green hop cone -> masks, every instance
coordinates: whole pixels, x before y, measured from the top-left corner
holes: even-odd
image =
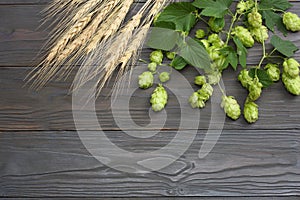
[[[221,52],[220,54],[219,48],[218,48],[214,46],[211,46],[207,48],[207,52],[210,57],[212,61],[214,61],[220,58],[221,56]]]
[[[150,55],[150,61],[155,63],[159,65],[162,63],[163,58],[163,54],[161,50],[155,50],[157,51],[153,51]]]
[[[261,96],[263,85],[260,83],[258,78],[254,78],[254,79],[251,84],[250,83],[248,90],[249,88],[249,93],[248,97],[250,101],[255,101]]]
[[[217,33],[221,31],[224,27],[225,26],[225,22],[224,18],[217,18],[211,17],[208,22],[208,24],[210,28],[212,31]]]
[[[207,41],[209,40],[203,39],[199,41],[203,44],[203,46],[206,48],[204,49],[208,49],[210,47],[210,43]]]
[[[173,60],[175,58],[176,54],[176,52],[167,52],[166,55],[168,59]]]
[[[201,39],[205,37],[206,35],[205,31],[202,29],[198,29],[195,34],[195,37],[199,39]]]
[[[298,15],[291,12],[287,12],[283,14],[283,22],[287,29],[293,31],[293,32],[300,31],[300,19]]]
[[[245,28],[241,26],[236,26],[238,27],[235,27],[232,33],[232,34],[237,36],[241,41],[245,47],[252,47],[254,44],[254,40],[251,34],[248,30],[248,29]]]
[[[283,71],[282,77],[282,81],[284,84],[286,88],[290,93],[298,96],[299,94],[300,96],[300,76],[298,76],[295,78],[293,78],[288,75],[284,72]]]
[[[290,76],[290,77],[295,78],[299,75],[299,66],[300,66],[298,62],[293,58],[288,58],[290,59],[285,60],[283,64],[283,71]]]
[[[189,102],[192,108],[203,108],[205,107],[205,103],[201,96],[198,92],[195,92],[190,96],[189,101]]]
[[[207,73],[208,82],[209,84],[214,85],[218,84],[220,82],[222,75],[220,72],[216,71],[212,72],[208,74]]]
[[[260,28],[262,25],[262,17],[260,13],[255,10],[257,9],[253,9],[252,12],[247,15],[248,19],[248,22],[251,27],[256,28]]]
[[[267,27],[262,25],[263,26],[261,26],[258,28],[250,28],[250,32],[254,39],[258,42],[263,43],[263,41],[267,40],[269,38],[268,29]]]
[[[155,72],[157,67],[157,64],[153,62],[152,62],[148,64],[148,70],[151,72]]]
[[[167,92],[163,86],[161,85],[159,85],[153,92],[151,96],[150,102],[152,105],[152,110],[156,112],[158,112],[164,109],[165,105],[167,104],[168,96]]]
[[[162,83],[164,83],[168,81],[169,81],[170,77],[170,74],[167,72],[162,72],[161,74],[160,72],[159,78]]]
[[[244,69],[242,70],[241,70],[238,76],[238,79],[241,83],[243,87],[247,89],[249,88],[249,84],[251,84],[253,80],[253,78],[249,76],[249,71],[245,69]]]
[[[210,84],[206,83],[202,86],[202,88],[197,91],[200,96],[201,96],[202,100],[207,101],[209,100],[213,93],[213,88]]]
[[[241,14],[253,8],[255,4],[253,0],[249,0],[247,1],[241,0],[237,5],[237,13],[240,14]]]
[[[148,71],[144,72],[140,75],[139,75],[138,79],[139,87],[143,89],[145,89],[150,88],[153,84],[153,82],[154,78],[152,73]]]
[[[236,100],[233,96],[223,96],[222,99],[221,107],[223,108],[227,116],[234,120],[236,120],[240,117],[241,113],[241,109],[240,106]]]
[[[216,48],[219,48],[224,46],[224,42],[222,40],[218,35],[219,34],[214,34],[216,33],[209,35],[208,40],[209,43]]]
[[[280,70],[277,64],[272,64],[270,63],[266,65],[265,68],[266,71],[273,82],[275,82],[279,80],[280,78]]]
[[[194,80],[194,83],[197,85],[201,86],[205,84],[206,82],[206,77],[204,76],[196,76]]]
[[[258,107],[258,105],[253,102],[246,102],[244,106],[244,112],[243,110],[244,117],[248,123],[253,123],[257,121],[259,116]]]

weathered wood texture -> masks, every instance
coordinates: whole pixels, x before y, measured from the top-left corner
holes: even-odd
[[[197,137],[187,152],[176,162],[163,170],[146,174],[131,174],[115,171],[103,165],[91,156],[81,143],[75,130],[72,113],[72,97],[67,93],[74,74],[65,82],[55,82],[38,92],[27,89],[23,80],[29,71],[39,60],[36,56],[47,38],[47,32],[37,28],[41,17],[39,13],[49,0],[0,0],[0,161],[0,196],[7,197],[80,197],[179,196],[281,196],[300,195],[300,127],[299,123],[300,111],[300,98],[288,94],[280,82],[265,90],[259,102],[260,108],[260,120],[252,125],[247,124],[242,118],[237,121],[226,120],[221,138],[210,154],[204,159],[199,159],[197,155],[210,121],[212,105],[222,113],[217,102],[209,102],[206,109],[201,110],[201,118]],[[135,151],[151,151],[166,145],[176,134],[180,120],[179,106],[175,96],[171,96],[167,108],[168,117],[163,131],[146,140],[125,136],[116,124],[111,113],[109,85],[97,101],[96,108],[99,121],[111,140],[126,150]],[[143,126],[149,124],[148,113],[150,91],[137,90],[131,98],[130,110],[132,119],[139,125]],[[245,100],[246,92],[236,80],[236,72],[229,70],[224,73],[224,81],[228,94],[236,96],[240,103]],[[249,53],[248,63],[254,66],[260,58],[261,50],[257,44]],[[191,84],[197,71],[189,67],[182,72]],[[300,48],[300,33],[294,33],[288,37]],[[293,12],[299,13],[300,2],[294,2]],[[120,117],[127,118],[125,110],[119,110]],[[153,120],[154,127],[160,125],[160,118]],[[178,85],[178,89],[186,90],[186,85]],[[150,50],[144,50],[143,57],[147,56]],[[187,103],[183,105],[183,110],[189,107]],[[299,50],[295,57],[300,60]],[[91,124],[90,130],[98,129]]]

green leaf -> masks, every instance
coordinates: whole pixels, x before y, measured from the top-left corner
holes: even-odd
[[[211,69],[210,58],[205,48],[196,41],[191,38],[187,38],[185,42],[178,47],[180,48],[179,55],[182,57],[190,64],[195,67],[203,69],[207,71],[210,71]]]
[[[237,68],[238,62],[238,58],[237,54],[233,48],[230,46],[226,46],[228,47],[225,47],[220,50],[221,54],[225,56],[226,58],[226,62],[230,64],[235,71]]]
[[[287,35],[287,31],[282,21],[282,17],[276,13],[270,10],[267,10],[262,12],[263,17],[265,20],[266,25],[273,33],[274,31],[274,27],[277,26],[278,30],[282,32],[285,36]]]
[[[162,22],[167,22],[175,24],[175,29],[179,31],[188,32],[189,32],[196,22],[196,16],[195,11],[197,10],[191,3],[187,2],[176,2],[178,3],[173,3],[166,7],[155,21],[155,26],[160,27]]]
[[[291,5],[288,0],[261,0],[259,5],[260,9],[278,9],[283,10],[283,11],[288,9],[288,8],[292,7],[292,3]]]
[[[263,87],[266,88],[273,84],[273,83],[272,79],[271,79],[266,71],[267,70],[252,68],[249,72],[249,76],[253,78],[255,77],[255,75],[256,73],[260,83],[262,83]]]
[[[172,50],[175,46],[179,39],[180,35],[179,33],[173,30],[162,28],[152,28],[151,31],[149,38],[147,41],[147,45],[151,48],[155,49],[159,49],[163,50],[168,51]]]
[[[193,5],[198,8],[203,9],[201,13],[201,15],[202,15],[210,17],[223,18],[227,13],[229,8],[232,3],[232,0],[215,0],[217,1],[211,0],[195,0],[197,1],[193,2]]]
[[[247,49],[240,40],[239,38],[235,37],[233,38],[235,45],[236,43],[237,49],[237,53],[239,57],[239,62],[243,68],[246,68],[247,62],[247,56],[248,52]]]
[[[155,25],[155,27],[164,28],[169,29],[176,30],[176,25],[172,22],[158,21],[160,22],[156,22]]]
[[[277,50],[278,51],[287,57],[289,57],[293,56],[294,52],[298,50],[297,46],[295,46],[292,42],[288,40],[284,40],[279,37],[275,35],[273,35],[271,39],[271,43]]]
[[[170,66],[171,66],[177,70],[181,70],[187,66],[188,64],[182,57],[178,56],[176,56],[172,61],[170,64]]]

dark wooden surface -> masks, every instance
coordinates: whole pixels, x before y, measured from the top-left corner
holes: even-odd
[[[72,113],[72,98],[67,92],[72,80],[52,83],[39,92],[30,90],[25,86],[23,80],[31,68],[40,59],[35,57],[47,38],[47,31],[37,30],[41,17],[39,13],[49,0],[0,0],[0,191],[0,196],[9,198],[38,197],[129,197],[142,196],[146,197],[171,196],[267,196],[281,196],[296,199],[293,195],[300,195],[300,98],[287,93],[280,82],[265,90],[259,102],[260,108],[260,120],[252,125],[247,124],[242,118],[235,122],[227,119],[220,139],[210,154],[204,159],[199,159],[197,155],[205,134],[210,117],[209,107],[216,103],[210,103],[207,108],[201,111],[201,121],[197,136],[189,150],[173,164],[161,171],[138,175],[120,172],[104,166],[91,156],[81,143],[74,125]],[[109,86],[98,99],[96,107],[99,120],[107,135],[122,148],[129,150],[152,150],[167,144],[177,131],[180,118],[178,111],[178,103],[175,97],[171,97],[167,108],[168,119],[164,128],[153,140],[138,140],[123,136],[122,131],[114,121],[109,104]],[[131,98],[139,103],[131,105],[131,114],[136,123],[142,126],[147,124],[149,91],[145,92],[138,90]],[[227,90],[241,102],[245,100],[246,92],[235,79],[236,72],[229,70],[224,73],[224,82]],[[261,50],[257,46],[250,50],[248,62],[254,65],[259,59]],[[197,73],[194,69],[188,68],[182,72],[191,83]],[[289,37],[300,48],[300,33],[292,33]],[[294,7],[290,10],[300,13],[300,2],[294,2]],[[295,57],[300,61],[300,53],[297,52]],[[91,124],[90,131],[98,129]],[[121,109],[120,116],[125,114]],[[179,86],[184,90],[185,86]]]

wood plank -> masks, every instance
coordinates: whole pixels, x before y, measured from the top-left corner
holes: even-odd
[[[5,6],[0,6],[0,66],[21,66],[36,65],[40,61],[41,57],[36,57],[46,40],[48,36],[48,30],[37,29],[40,23],[41,17],[38,13],[44,8],[44,5],[7,5]],[[253,65],[257,64],[260,59],[261,54],[261,50],[260,45],[256,44],[253,48],[249,50],[248,61],[249,65]],[[300,47],[299,34],[295,33],[291,33],[287,38],[294,42],[297,47]],[[300,3],[294,3],[294,7],[290,10],[297,13],[300,9]],[[300,60],[300,51],[298,51],[295,56],[296,59]],[[145,50],[145,57],[149,52],[149,50]],[[272,46],[267,45],[268,49]],[[199,24],[198,28],[202,26]]]
[[[76,132],[0,132],[0,138],[0,178],[0,195],[16,197],[53,197],[71,196],[95,197],[162,196],[247,196],[264,195],[273,196],[300,195],[300,172],[299,168],[300,158],[300,139],[298,130],[274,131],[229,130],[223,132],[218,142],[212,151],[203,160],[197,157],[205,132],[199,131],[193,143],[185,154],[174,163],[158,172],[134,174],[126,173],[110,169],[99,162],[90,155],[81,143]],[[128,151],[152,151],[165,145],[174,138],[175,131],[162,131],[155,136],[147,139],[140,139],[128,137],[118,131],[109,131],[105,134],[118,146]],[[181,141],[178,148],[186,142]]]
[[[30,90],[28,87],[24,87],[24,78],[28,72],[28,68],[0,68],[0,130],[75,130],[72,112],[72,97],[67,93],[71,83],[71,78],[65,82],[55,82],[38,92]],[[289,94],[279,82],[264,91],[261,98],[257,102],[260,107],[260,118],[257,123],[250,125],[246,123],[242,116],[237,122],[226,118],[224,129],[299,129],[300,98]],[[139,89],[132,95],[130,108],[131,116],[138,125],[144,126],[149,123],[148,112],[151,89],[145,91]],[[97,115],[102,127],[106,130],[119,130],[114,120],[111,110],[111,99],[109,97],[111,85],[103,91],[96,104]],[[224,82],[228,95],[235,95],[242,105],[247,95],[246,90],[239,84],[233,71],[229,70],[224,73]],[[180,108],[176,97],[171,94],[167,107],[168,119],[164,127],[166,129],[178,129],[181,115]],[[209,102],[204,110],[193,110],[193,112],[200,112],[201,117],[199,129],[207,129],[210,122],[215,127],[219,123],[211,121],[211,107],[216,108],[216,116],[224,116],[224,114],[217,101]],[[182,106],[182,110],[191,109],[187,101],[190,93],[186,93],[188,86],[175,83],[175,87],[188,95],[182,97],[186,103]],[[191,84],[196,91],[197,87],[192,84],[194,77],[197,73],[194,68],[189,68],[181,72]],[[161,117],[155,117],[152,126],[160,128],[161,121]],[[118,117],[128,118],[125,111],[120,108]],[[93,130],[98,129],[91,122],[90,129]],[[142,66],[136,70],[144,69]],[[82,114],[88,111],[82,110]],[[221,93],[216,92],[215,96]]]

